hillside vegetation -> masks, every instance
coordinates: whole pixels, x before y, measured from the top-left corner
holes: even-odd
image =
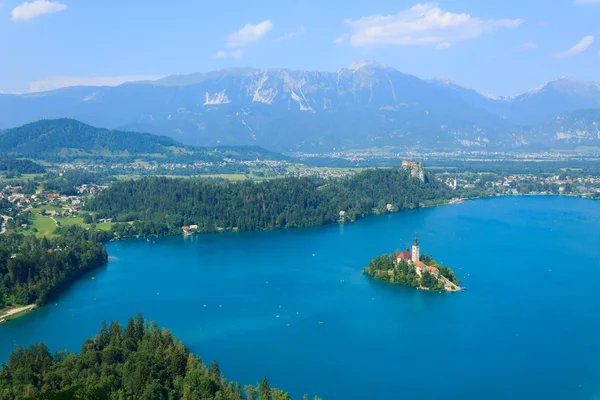
[[[36,303],[43,304],[53,295],[60,291],[83,273],[106,263],[108,258],[105,248],[101,245],[101,241],[107,238],[101,232],[87,231],[77,226],[58,228],[57,237],[50,239],[11,233],[7,233],[0,236],[0,308]]]
[[[104,161],[118,161],[122,162],[139,160],[167,162],[191,162],[195,161],[220,162],[225,158],[241,160],[253,160],[257,158],[277,160],[288,159],[281,154],[268,151],[257,146],[228,146],[208,148],[201,148],[182,144],[169,137],[145,133],[120,131],[94,127],[72,119],[58,119],[56,120],[42,120],[14,128],[0,131],[0,156],[23,157],[56,162],[72,162],[88,160]]]
[[[256,385],[246,385],[242,387],[239,383],[227,380],[215,360],[208,367],[166,329],[160,329],[155,323],[146,323],[139,314],[135,319],[130,318],[124,330],[119,323],[113,322],[108,326],[103,321],[99,334],[87,340],[82,346],[79,355],[60,351],[53,356],[43,343],[33,345],[28,348],[17,348],[10,354],[7,365],[3,363],[0,372],[0,398],[7,400],[44,399],[118,400],[123,399],[157,400],[168,399],[203,400],[290,400],[290,396],[284,391],[270,387],[266,378]]]
[[[328,180],[309,178],[288,178],[259,182],[221,182],[153,177],[116,183],[89,202],[88,208],[102,218],[112,218],[114,222],[134,222],[123,224],[116,224],[112,227],[119,237],[179,234],[182,226],[197,225],[200,232],[211,232],[223,230],[239,230],[243,231],[282,228],[317,226],[343,220],[354,220],[365,215],[382,213],[440,203],[451,197],[448,187],[427,173],[424,181],[411,177],[409,172],[403,168],[366,170],[352,177]]]

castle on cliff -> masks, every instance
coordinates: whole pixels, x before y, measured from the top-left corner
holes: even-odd
[[[416,162],[404,160],[402,162],[402,167],[410,171],[412,177],[413,177],[420,179],[423,183],[425,180],[425,176],[424,171],[422,167],[422,163],[420,162]]]

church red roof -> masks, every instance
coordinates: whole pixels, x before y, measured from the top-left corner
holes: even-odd
[[[411,253],[408,249],[400,253],[398,257],[404,259],[411,259]]]

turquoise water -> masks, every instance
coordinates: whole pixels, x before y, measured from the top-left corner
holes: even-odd
[[[109,244],[110,264],[78,281],[56,303],[0,326],[0,360],[5,360],[14,345],[45,341],[53,350],[66,349],[77,352],[84,339],[98,331],[101,319],[124,321],[139,310],[147,317],[168,328],[207,361],[215,357],[229,378],[250,384],[267,375],[272,385],[287,389],[297,398],[305,392],[322,396],[326,399],[456,399],[595,399],[600,395],[600,314],[598,310],[600,278],[600,202],[564,197],[506,197],[368,218],[356,223],[311,229],[215,235],[124,241]],[[451,294],[428,293],[375,281],[363,275],[360,270],[374,256],[411,243],[413,232],[418,232],[423,252],[429,252],[456,271],[468,292]]]

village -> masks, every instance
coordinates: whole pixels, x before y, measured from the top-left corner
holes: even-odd
[[[89,213],[81,213],[81,208],[84,204],[87,197],[98,193],[108,187],[104,185],[97,185],[92,183],[73,187],[73,194],[64,194],[56,193],[42,189],[37,189],[31,194],[27,193],[31,190],[21,185],[6,184],[0,191],[0,201],[5,201],[5,205],[0,210],[0,234],[5,234],[9,229],[26,234],[34,234],[38,236],[44,236],[51,235],[55,228],[59,226],[80,225],[88,225],[93,224],[100,229],[109,230],[111,219],[93,219]],[[36,186],[41,186],[42,182],[36,182]]]
[[[600,198],[600,175],[582,174],[575,176],[564,174],[541,174],[537,175],[531,174],[514,174],[500,175],[489,173],[460,173],[454,174],[445,172],[438,175],[449,188],[469,194],[463,197],[471,197],[501,195],[569,195],[593,198]]]

